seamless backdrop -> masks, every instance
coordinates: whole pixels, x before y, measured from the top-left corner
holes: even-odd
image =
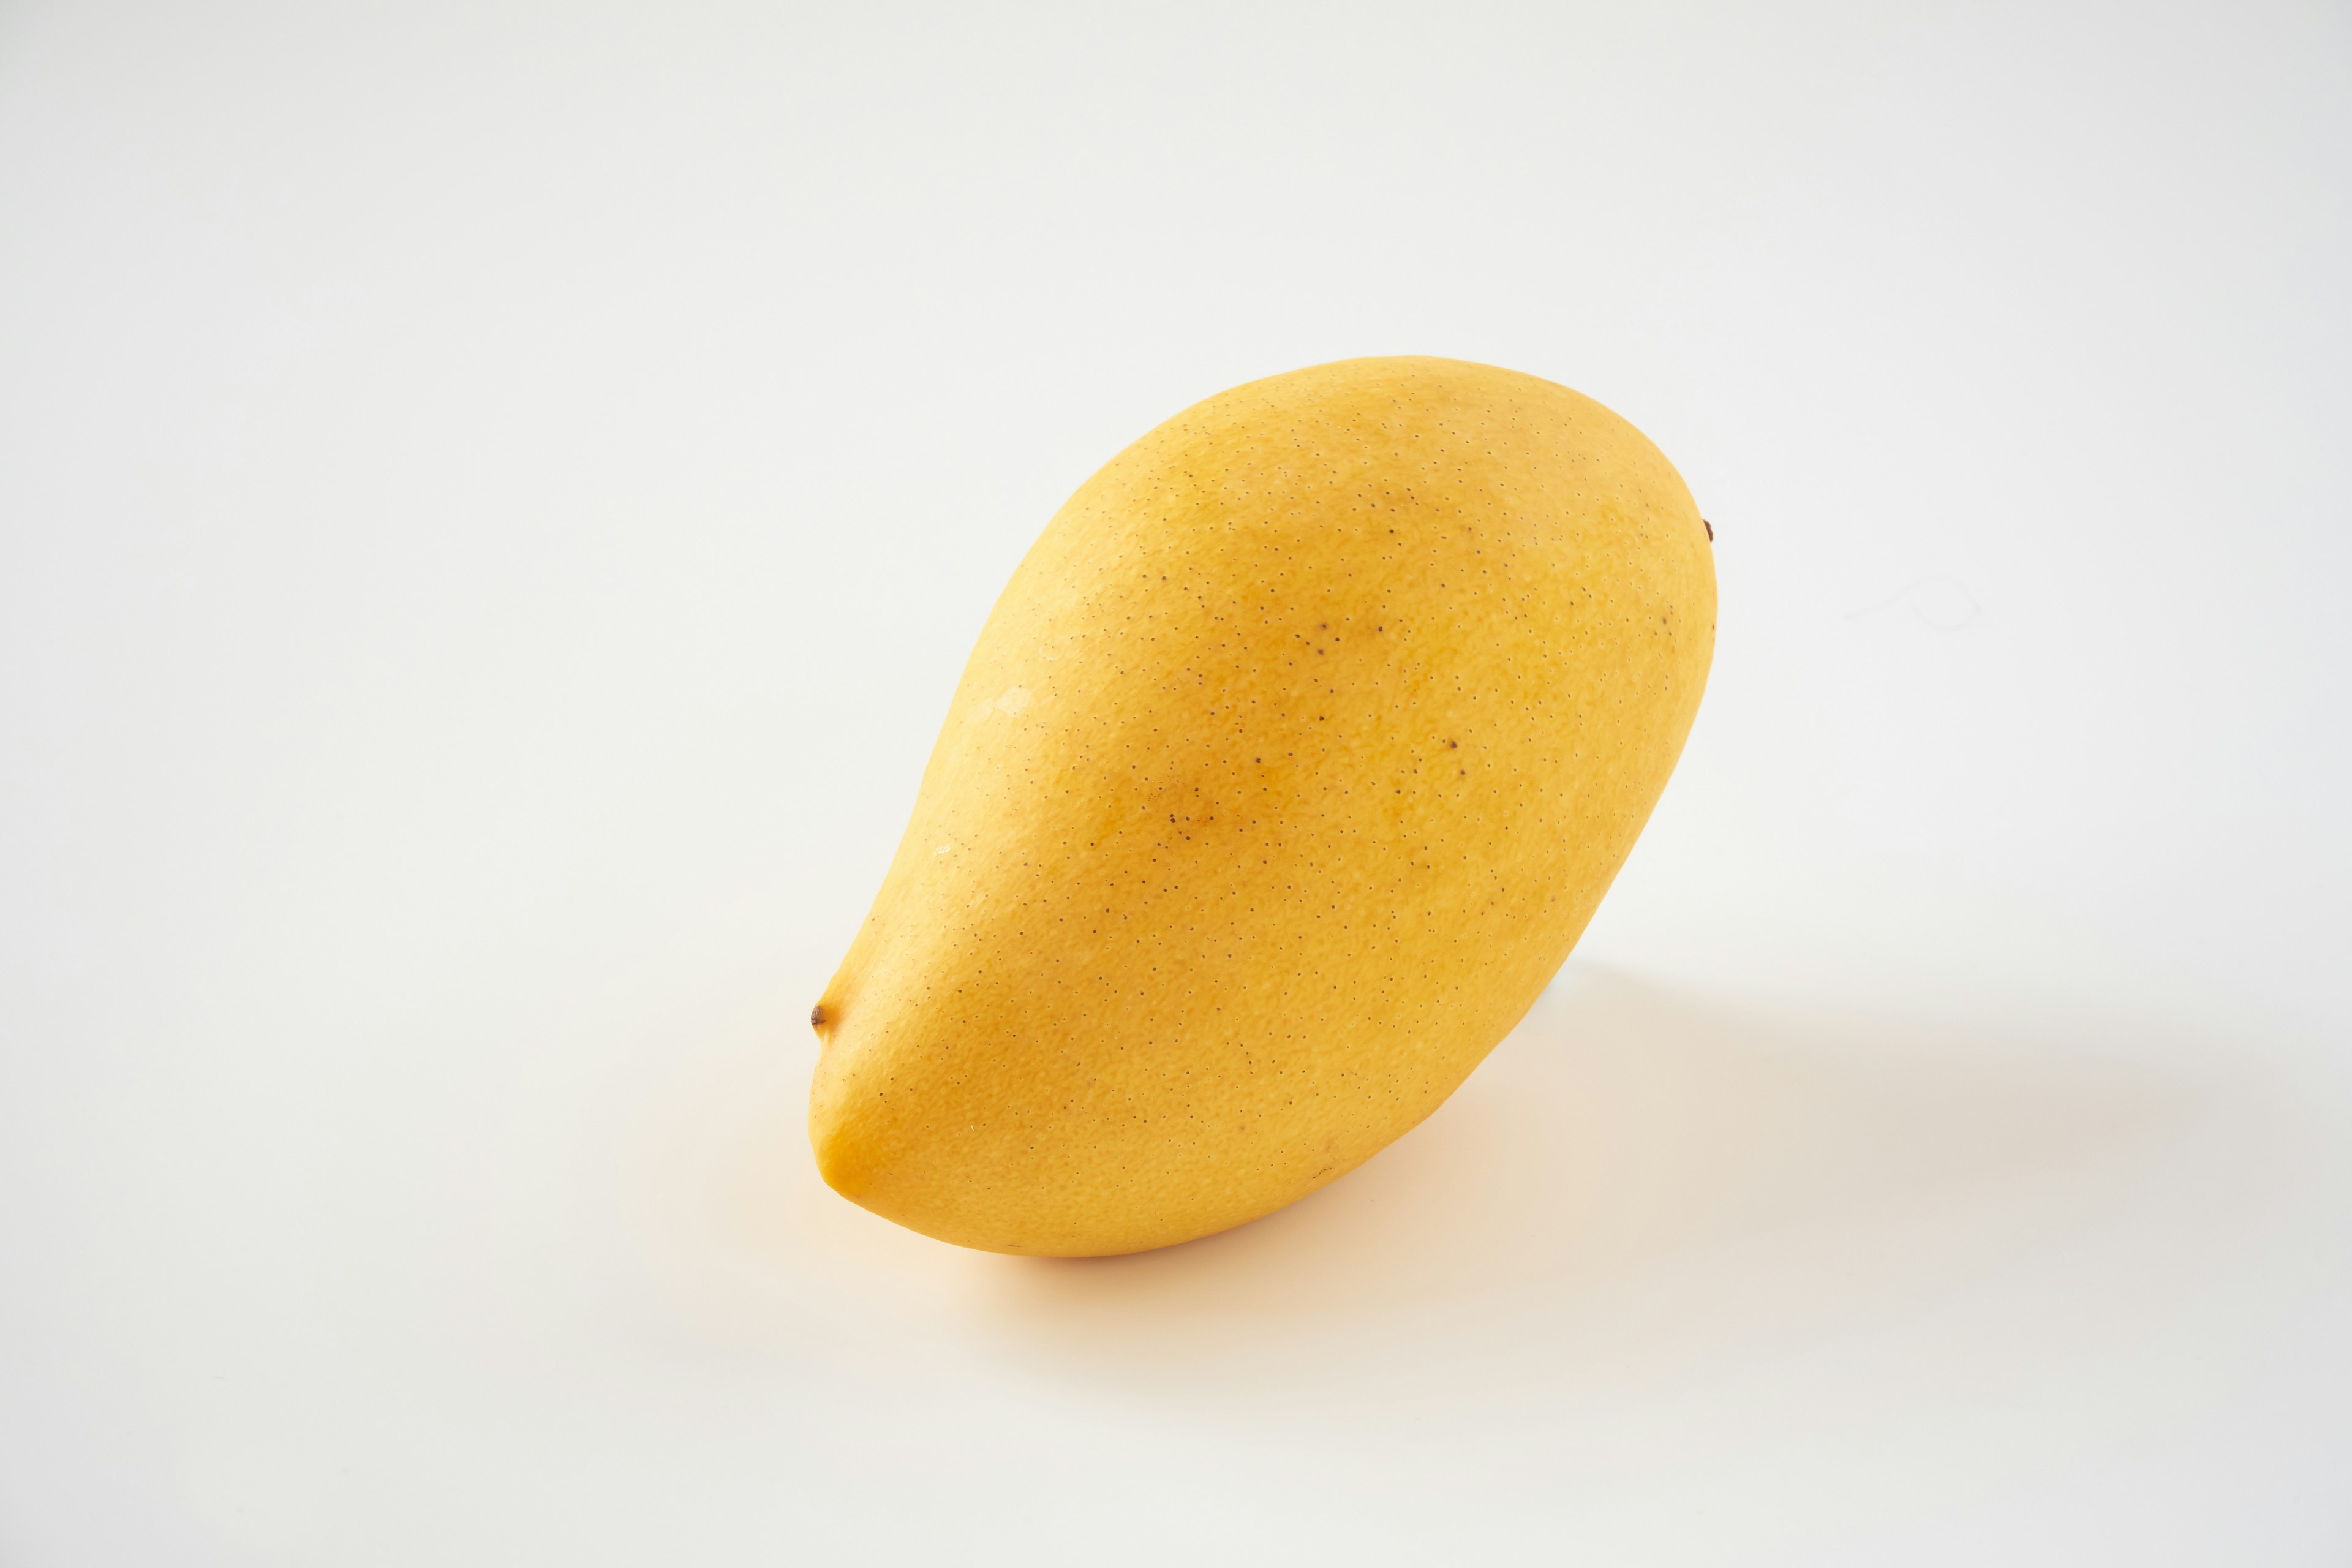
[[[2342,1563],[2352,1549],[2352,1011],[2344,1000],[2352,478],[2352,20],[2336,5],[178,5],[22,1],[0,8],[0,1561],[30,1564],[1447,1561],[1709,1564]],[[1723,611],[1713,686],[1667,797],[1562,980],[1451,1105],[1360,1173],[1261,1225],[1163,1255],[1066,1265],[962,1254],[892,1229],[824,1193],[805,1153],[806,1012],[878,884],[966,650],[1028,541],[1091,468],[1162,417],[1225,385],[1310,363],[1392,352],[1482,359],[1570,384],[1633,419],[1675,460],[1716,528]]]

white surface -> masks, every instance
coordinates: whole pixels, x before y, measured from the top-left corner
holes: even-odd
[[[0,1559],[13,1564],[1452,1561],[1692,1564],[2341,1564],[2352,1555],[2352,1007],[2345,1001],[2352,211],[2352,25],[2336,6],[1487,7],[112,6],[20,4],[0,14]],[[1723,626],[1713,689],[1667,800],[1560,984],[1433,1122],[1328,1194],[1228,1237],[1131,1260],[1067,1266],[960,1254],[884,1226],[817,1185],[802,1139],[810,1005],[877,886],[971,637],[1034,531],[1093,466],[1187,402],[1256,374],[1396,351],[1487,359],[1575,384],[1634,419],[1677,461],[1718,531]]]

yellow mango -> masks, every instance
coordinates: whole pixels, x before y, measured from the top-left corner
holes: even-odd
[[[1577,942],[1659,797],[1695,717],[1711,659],[1717,608],[1709,531],[1675,468],[1633,426],[1578,393],[1519,373],[1433,357],[1342,361],[1247,384],[1196,405],[1143,437],[1085,483],[1045,527],[987,620],[923,778],[908,830],[845,962],[811,1016],[823,1045],[809,1115],[821,1174],[841,1194],[907,1227],[972,1248],[1063,1256],[1125,1253],[1187,1240],[1258,1217],[1342,1175],[1423,1120],[1524,1016]]]

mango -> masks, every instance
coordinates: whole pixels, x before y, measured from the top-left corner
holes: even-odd
[[[1711,662],[1717,611],[1710,529],[1664,456],[1628,423],[1581,395],[1527,374],[1450,359],[1393,356],[1328,363],[1244,384],[1180,413],[1110,460],[1050,521],[985,622],[922,780],[908,829],[845,959],[810,1016],[821,1041],[809,1125],[822,1178],[857,1205],[931,1237],[1005,1254],[1122,1254],[1192,1239],[1259,1217],[1340,1177],[1429,1116],[1524,1016],[1575,945],[1659,798],[1694,720]]]

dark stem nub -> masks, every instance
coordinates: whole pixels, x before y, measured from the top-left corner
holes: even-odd
[[[1706,530],[1708,540],[1712,542],[1715,537],[1711,523],[1702,517],[1703,526]]]
[[[827,1015],[824,1006],[820,1003],[813,1007],[809,1016],[809,1021],[812,1028],[823,1028],[827,1021]]]

